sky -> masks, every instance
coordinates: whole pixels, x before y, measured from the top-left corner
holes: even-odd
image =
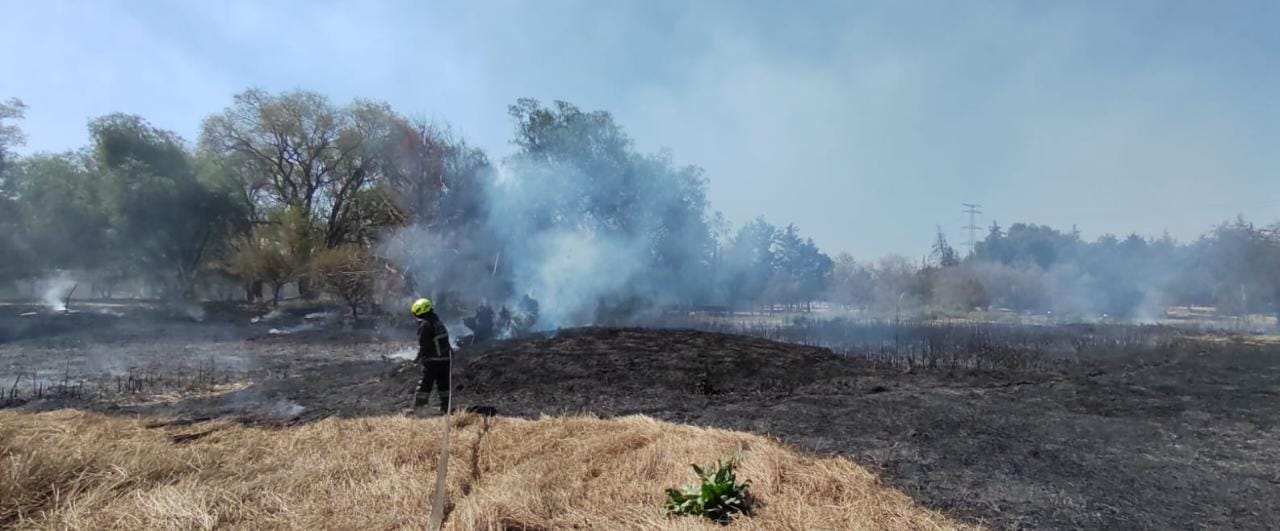
[[[976,224],[1034,222],[1080,231],[1087,239],[1110,233],[1193,239],[1217,223],[1240,214],[1263,225],[1280,219],[1280,1],[883,2],[581,0],[437,2],[81,1],[6,2],[0,9],[0,100],[16,96],[28,104],[25,152],[71,150],[87,143],[86,121],[111,112],[135,113],[194,142],[201,119],[230,105],[233,95],[251,86],[278,92],[300,88],[321,92],[340,103],[359,97],[388,101],[401,113],[446,123],[497,161],[511,153],[512,124],[505,108],[519,97],[568,101],[584,109],[610,111],[643,151],[669,150],[676,162],[705,168],[712,206],[736,225],[760,215],[775,224],[795,223],[830,253],[847,252],[866,260],[893,252],[917,258],[927,253],[938,226],[960,248],[967,238],[962,202],[983,205]]]

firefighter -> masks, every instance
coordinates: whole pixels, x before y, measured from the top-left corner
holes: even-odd
[[[521,329],[526,330],[530,329],[536,324],[539,314],[539,306],[538,302],[526,293],[523,297],[520,303],[520,308],[524,315],[521,321]]]
[[[419,351],[416,359],[422,366],[422,378],[415,393],[413,405],[415,409],[428,404],[433,385],[440,396],[440,412],[447,415],[449,406],[451,347],[447,329],[434,310],[432,302],[426,298],[420,298],[412,304],[411,311],[419,319],[418,332]]]
[[[499,311],[496,325],[498,333],[500,337],[512,337],[515,333],[515,325],[513,313],[508,309],[506,305],[502,305]]]
[[[463,320],[464,325],[473,330],[473,343],[483,343],[493,338],[494,332],[494,314],[492,310],[486,303],[482,302],[477,308],[474,317]]]

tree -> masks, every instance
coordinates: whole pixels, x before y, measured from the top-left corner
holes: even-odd
[[[773,249],[777,228],[760,217],[741,227],[731,240],[725,253],[724,276],[725,289],[730,307],[735,308],[742,303],[759,303],[772,280],[776,265]]]
[[[359,310],[370,303],[373,295],[375,263],[373,257],[361,246],[354,244],[344,244],[337,247],[323,250],[314,257],[311,266],[317,284],[322,286],[324,290],[342,299],[350,309],[353,321],[359,322]]]
[[[942,306],[967,311],[977,308],[983,308],[991,305],[991,297],[984,282],[972,267],[954,267],[945,267],[935,271],[936,275],[934,293],[935,302]]]
[[[997,222],[993,221],[988,230],[987,236],[981,241],[976,242],[974,246],[972,258],[988,262],[996,262],[1004,264],[1009,264],[1012,260],[1008,251],[1004,232]]]
[[[0,281],[25,276],[31,257],[20,233],[22,226],[15,178],[11,169],[12,163],[11,146],[22,145],[25,139],[19,126],[5,122],[20,120],[24,117],[25,105],[15,98],[0,103],[0,256],[5,256],[5,260],[0,260]]]
[[[282,289],[288,284],[299,280],[308,273],[309,263],[319,244],[322,236],[299,209],[284,208],[271,213],[266,222],[254,226],[249,234],[238,239],[232,245],[232,251],[227,261],[227,270],[250,283],[262,283],[272,286],[272,305],[278,305]]]
[[[636,218],[642,213],[637,204],[640,183],[630,140],[607,112],[599,111],[587,113],[568,103],[559,101],[549,108],[532,99],[521,99],[508,110],[517,125],[514,142],[522,150],[508,161],[522,174],[540,182],[534,186],[545,187],[545,193],[524,189],[517,192],[530,208],[525,210],[528,225],[536,230],[556,228],[600,231],[613,235],[632,235]]]
[[[1233,222],[1223,222],[1197,244],[1203,267],[1210,273],[1210,278],[1214,279],[1212,287],[1214,303],[1222,311],[1237,315],[1260,311],[1271,311],[1276,303],[1274,295],[1280,282],[1276,272],[1280,270],[1275,237],[1238,216]]]
[[[418,285],[465,285],[475,298],[504,299],[511,295],[509,287],[497,277],[494,262],[504,251],[494,231],[484,225],[488,220],[488,194],[493,183],[493,169],[487,157],[481,150],[471,147],[444,128],[421,122],[397,120],[394,131],[383,145],[382,179],[362,204],[383,204],[388,217],[382,225],[402,225],[407,227],[380,233],[379,256],[386,259],[386,266],[396,274],[406,293],[415,292]],[[476,271],[491,272],[479,279]],[[433,259],[447,254],[448,260]]]
[[[21,276],[28,276],[52,269],[88,269],[98,271],[108,267],[111,260],[109,234],[110,220],[104,209],[99,176],[90,169],[92,162],[87,153],[67,153],[58,155],[42,154],[25,157],[11,169],[8,179],[16,198],[14,213],[19,218],[17,224],[21,230],[15,232],[27,256]]]
[[[0,178],[3,178],[5,169],[12,155],[10,148],[14,146],[22,146],[25,142],[25,136],[18,125],[5,122],[22,120],[25,116],[26,105],[18,98],[12,98],[4,102],[0,102]]]
[[[240,176],[244,193],[257,208],[288,207],[298,209],[323,228],[325,247],[330,248],[351,240],[363,221],[357,214],[357,197],[375,183],[381,161],[378,156],[388,137],[395,131],[398,119],[386,104],[358,100],[344,107],[334,107],[325,96],[312,92],[298,91],[275,95],[254,88],[235,96],[232,106],[204,121],[200,141],[201,149],[222,160]]]
[[[522,99],[508,109],[516,124],[515,143],[522,149],[505,162],[510,178],[497,188],[495,210],[502,213],[504,224],[490,229],[502,234],[507,253],[514,256],[539,258],[543,251],[526,247],[547,240],[586,242],[603,250],[620,265],[608,271],[592,271],[608,278],[598,297],[623,300],[635,297],[666,303],[693,302],[711,297],[710,273],[715,244],[705,194],[705,180],[699,167],[674,165],[668,153],[644,154],[636,152],[632,142],[606,111],[585,112],[563,101],[548,107],[532,99]]]
[[[381,167],[386,199],[392,203],[402,223],[416,226],[441,228],[467,226],[482,220],[484,214],[483,205],[486,180],[492,169],[488,158],[481,150],[468,146],[465,141],[454,137],[449,130],[429,123],[395,119],[392,124],[393,131],[381,148],[385,151],[382,156],[387,162]]]
[[[1078,233],[1065,234],[1046,226],[1022,223],[1016,223],[1010,226],[1006,234],[1001,233],[998,226],[993,225],[992,230],[984,241],[975,245],[975,256],[980,260],[1009,264],[1026,261],[1033,262],[1042,268],[1047,269],[1057,262],[1073,260],[1079,243]]]
[[[804,303],[808,309],[808,303],[824,291],[832,266],[832,260],[820,251],[811,239],[800,238],[798,227],[790,223],[775,235],[773,248],[775,272],[770,290],[773,299],[790,305]]]
[[[834,264],[831,258],[820,250],[811,238],[806,238],[801,254],[802,260],[802,268],[800,272],[799,296],[805,304],[808,311],[812,311],[812,302],[819,297],[826,291],[829,284],[831,272]]]
[[[935,241],[932,248],[932,255],[938,262],[941,267],[950,267],[960,264],[959,255],[949,244],[940,226],[937,229]]]
[[[920,269],[911,260],[899,255],[888,255],[879,259],[871,269],[871,273],[876,287],[874,298],[875,307],[883,311],[895,311],[901,308],[903,304],[918,301],[924,300],[923,291],[920,287],[919,276]]]
[[[827,299],[836,303],[862,308],[871,302],[874,294],[874,283],[871,271],[858,262],[849,253],[842,253],[834,259]]]
[[[1007,265],[1000,263],[969,261],[961,265],[983,289],[979,293],[973,285],[964,297],[964,306],[968,308],[987,305],[1019,311],[1033,311],[1040,312],[1052,309],[1050,275],[1034,264],[1023,263],[1015,265]],[[964,290],[957,292],[950,292],[965,294]],[[978,294],[982,297],[969,297]],[[984,299],[988,304],[981,304]]]
[[[156,128],[138,116],[112,114],[91,121],[89,127],[93,141],[92,160],[97,175],[103,210],[110,226],[113,259],[159,281],[167,294],[193,298],[196,276],[217,247],[226,243],[240,213],[231,197],[212,190],[198,179],[193,160],[176,134]]]
[[[701,168],[694,166],[675,166],[667,152],[643,157],[639,163],[644,185],[640,198],[642,237],[647,240],[650,260],[649,269],[649,285],[664,287],[668,293],[683,294],[687,303],[710,300],[715,287],[711,283],[713,258],[717,247],[706,189],[707,181]]]

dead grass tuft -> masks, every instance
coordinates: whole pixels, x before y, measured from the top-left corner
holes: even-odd
[[[148,421],[65,410],[36,414],[0,410],[0,527],[43,528],[422,528],[426,525],[442,420],[395,417],[332,419],[286,428],[247,427],[226,420],[148,430]],[[742,450],[739,477],[750,479],[757,503],[754,515],[729,526],[744,529],[927,529],[964,527],[938,513],[919,507],[906,495],[880,484],[875,476],[847,459],[808,457],[760,436],[671,424],[643,417],[603,420],[586,417],[546,418],[535,421],[455,415],[446,526],[453,529],[652,528],[721,529],[712,523],[662,514],[663,489],[691,480],[690,462],[709,463]]]

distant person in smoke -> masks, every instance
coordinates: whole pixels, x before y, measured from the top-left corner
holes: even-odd
[[[428,404],[433,386],[440,396],[440,410],[442,414],[448,414],[449,402],[451,361],[452,350],[447,329],[434,310],[432,302],[426,298],[420,298],[412,304],[411,311],[419,319],[418,330],[419,351],[416,359],[422,366],[422,377],[415,393],[413,405],[414,409]]]
[[[515,323],[513,314],[504,304],[499,310],[496,326],[500,337],[508,338],[515,334]]]
[[[464,325],[473,331],[473,343],[479,343],[484,342],[493,338],[494,332],[494,312],[486,303],[482,302],[477,308],[474,316],[463,320]]]
[[[527,293],[522,298],[520,305],[520,310],[524,313],[520,328],[523,330],[531,329],[536,323],[539,315],[539,303]]]

